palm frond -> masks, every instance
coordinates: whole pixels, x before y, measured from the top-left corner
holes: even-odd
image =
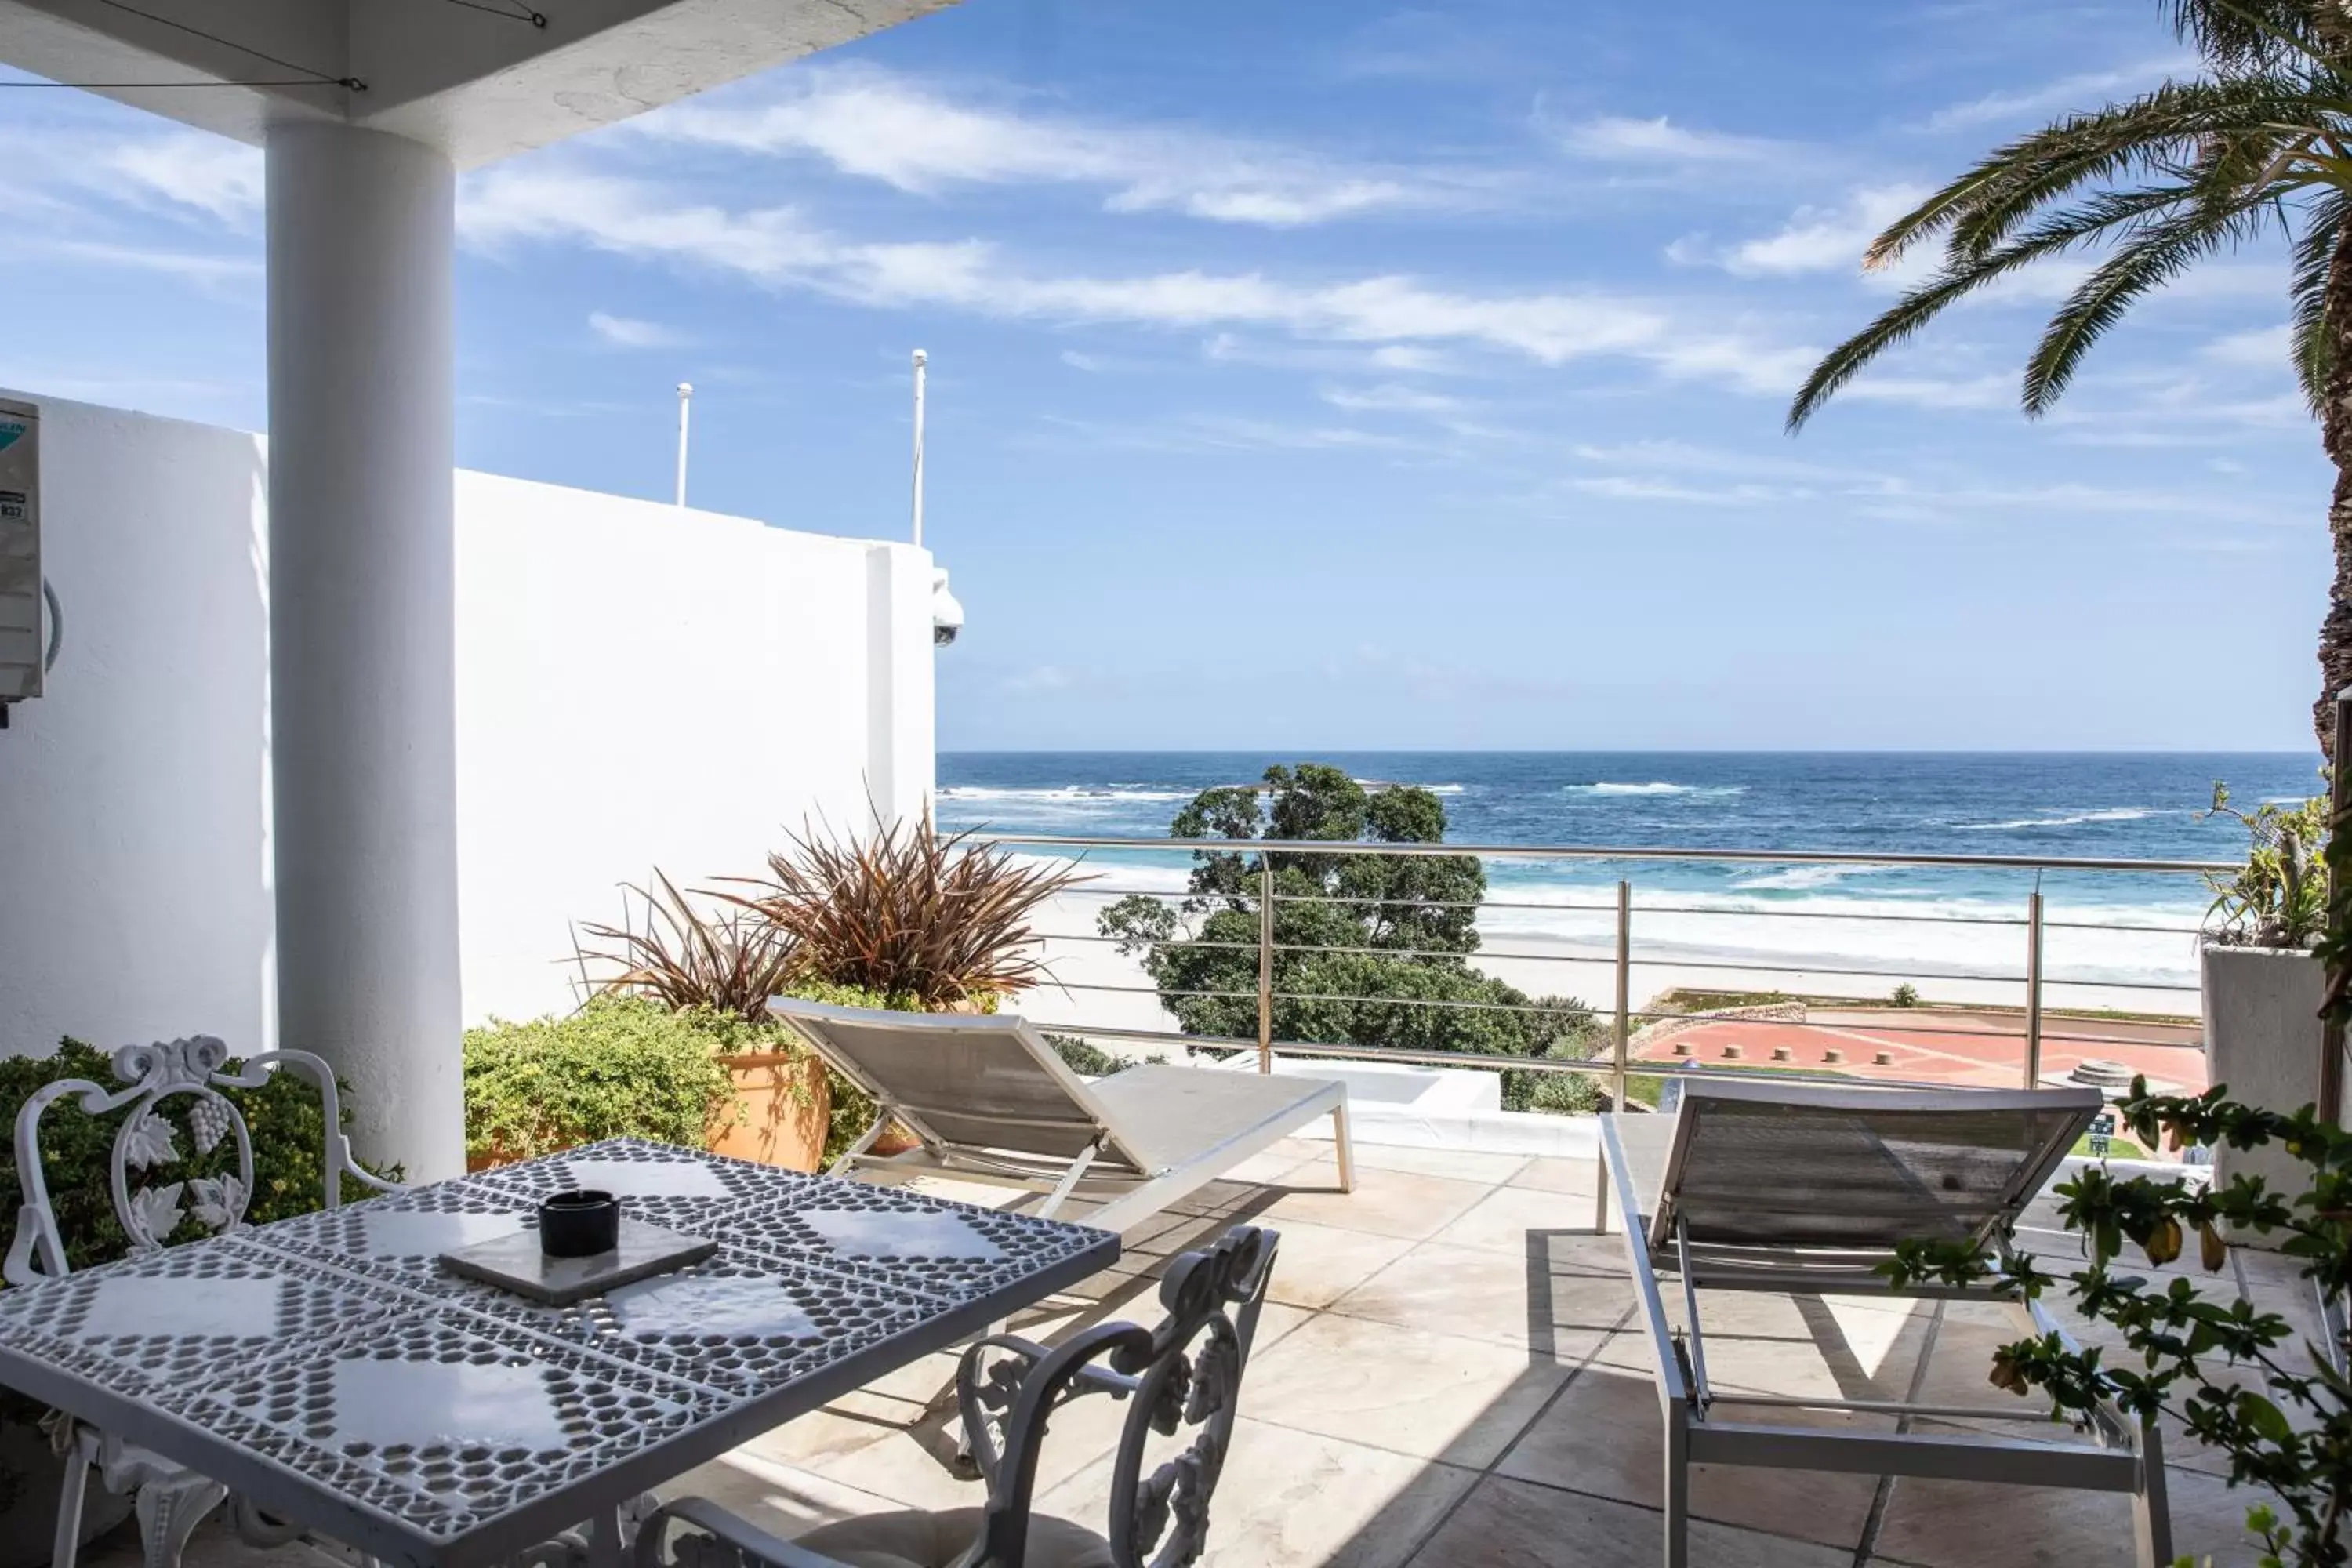
[[[2190,199],[2188,190],[2179,185],[2105,194],[2052,216],[1995,253],[1952,262],[1935,278],[1908,292],[1869,325],[1825,355],[1796,395],[1786,417],[1786,427],[1792,432],[1801,427],[1819,407],[1881,354],[1911,337],[1958,300],[2036,260],[2065,251],[2114,228],[2138,223]]]
[[[2345,238],[2347,216],[2352,217],[2352,203],[2341,190],[2324,192],[2305,208],[2294,247],[2291,290],[2291,347],[2301,389],[2315,416],[2321,411],[2334,359],[2334,342],[2326,320],[2327,286],[2338,250]]]
[[[2243,70],[2267,69],[2303,55],[2315,41],[2313,0],[2167,0],[2175,36],[2192,45],[2201,58],[2220,68]]]
[[[2175,279],[2200,258],[2250,238],[2266,215],[2263,209],[2197,207],[2136,234],[2091,273],[2054,313],[2026,365],[2022,402],[2029,417],[2044,413],[2069,384],[2084,353],[2144,294]]]
[[[2126,103],[2072,117],[2001,146],[1886,227],[1864,253],[1866,267],[1889,266],[1922,242],[1942,234],[1948,238],[1949,261],[1988,255],[2007,240],[2034,212],[2088,184],[2169,173],[2220,139],[2235,142],[2255,136],[2279,142],[2298,130],[2309,133],[2310,83],[2297,77],[2166,84]]]

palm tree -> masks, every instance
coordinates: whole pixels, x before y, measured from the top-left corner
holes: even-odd
[[[2178,36],[2196,47],[2203,69],[2194,79],[2168,82],[2133,100],[2067,118],[1998,149],[1885,229],[1865,252],[1865,267],[1885,268],[1931,239],[1942,242],[1941,268],[1820,363],[1795,397],[1787,418],[1792,432],[1882,353],[1913,335],[1954,302],[2037,260],[2095,247],[2105,256],[2053,314],[2023,370],[2022,405],[2029,417],[2046,412],[2066,390],[2085,352],[2139,300],[2205,259],[2280,235],[2291,249],[2292,358],[2337,473],[2328,516],[2336,567],[2318,643],[2323,687],[2314,721],[2324,751],[2333,744],[2332,696],[2352,684],[2352,0],[2165,0]]]

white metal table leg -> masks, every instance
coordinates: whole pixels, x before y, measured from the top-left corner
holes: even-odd
[[[73,1447],[66,1457],[65,1472],[60,1488],[51,1563],[53,1568],[75,1568],[91,1461],[78,1435]]]
[[[1336,1159],[1339,1190],[1345,1194],[1354,1191],[1355,1181],[1350,1127],[1348,1108],[1344,1100],[1330,1112],[1334,1131]]]

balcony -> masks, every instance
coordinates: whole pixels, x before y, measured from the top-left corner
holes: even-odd
[[[1273,1038],[1285,994],[1272,918],[1255,963],[1266,984],[1230,998],[1265,1020],[1265,1039],[1177,1036],[1138,1015],[1139,975],[1118,973],[1116,944],[1090,940],[1081,900],[1046,935],[1076,973],[1034,999],[1034,1015],[1125,1056],[1162,1055],[1234,1071],[1330,1072],[1349,1080],[1358,1135],[1356,1191],[1342,1194],[1330,1142],[1290,1138],[1125,1236],[1118,1266],[1014,1320],[1013,1331],[1049,1341],[1092,1322],[1157,1316],[1152,1281],[1169,1258],[1243,1222],[1277,1229],[1281,1252],[1212,1518],[1210,1563],[1346,1568],[1656,1561],[1664,1458],[1652,1346],[1640,1330],[1626,1240],[1601,1204],[1592,1118],[1498,1110],[1496,1068],[1584,1077],[1628,1110],[1670,1107],[1679,1080],[1760,1067],[1785,1074],[2004,1088],[2076,1077],[2084,1062],[2120,1055],[2183,1084],[2204,1081],[2193,1022],[2099,1017],[2100,979],[2050,959],[2068,941],[2173,935],[2161,928],[2103,925],[2036,891],[2011,917],[1970,916],[2019,950],[2017,967],[1916,975],[1862,958],[1808,966],[1855,987],[1844,1001],[1693,1012],[1646,1004],[1646,966],[1668,963],[1643,944],[1633,857],[1607,851],[1631,868],[1616,901],[1599,906],[1600,948],[1507,959],[1600,972],[1615,1000],[1590,1056],[1506,1057]],[[2125,1564],[2133,1562],[2132,1500],[2125,1495],[1860,1474],[1701,1468],[1693,1485],[1692,1562],[1747,1565]],[[2027,1441],[2074,1436],[1987,1383],[1993,1348],[2018,1336],[2007,1313],[1974,1303],[1719,1294],[1702,1298],[1713,1386],[1727,1396],[1900,1403],[1926,1414],[1777,1411],[1789,1424],[1981,1434]],[[782,1538],[856,1514],[975,1506],[982,1488],[957,1472],[952,1354],[941,1352],[758,1437],[664,1489],[709,1496]],[[2195,1560],[2243,1561],[2251,1489],[2231,1489],[2217,1458],[2168,1425],[2165,1435],[2175,1549]],[[1055,1416],[1037,1488],[1041,1510],[1098,1527],[1107,1515],[1117,1410],[1095,1400]],[[2218,1276],[2185,1258],[2163,1270],[2286,1316],[2300,1336],[2326,1337],[2294,1263],[2236,1247]],[[316,1548],[256,1552],[214,1525],[190,1552],[198,1568],[295,1568]],[[1907,979],[1976,991],[1943,1013],[1869,1004],[1883,985]],[[2045,1195],[2020,1240],[2056,1268],[2073,1248]],[[2050,877],[2197,876],[2202,865],[2040,866]],[[924,1178],[923,1190],[972,1203],[1005,1204],[1003,1190]],[[120,1542],[85,1560],[131,1568],[136,1546]],[[2068,1321],[2086,1342],[2113,1343],[2104,1329]]]
[[[1244,1219],[1280,1229],[1280,1261],[1243,1394],[1236,1441],[1214,1500],[1209,1563],[1236,1568],[1389,1568],[1655,1561],[1659,1549],[1659,1419],[1648,1348],[1637,1338],[1622,1235],[1594,1231],[1595,1167],[1587,1160],[1360,1144],[1357,1191],[1340,1195],[1328,1148],[1294,1140],[1128,1237],[1121,1265],[1013,1325],[1045,1337],[1092,1320],[1152,1316],[1151,1277],[1167,1258]],[[2132,1560],[2129,1498],[2076,1491],[1783,1471],[1701,1469],[1694,1487],[1693,1562],[1769,1568],[2126,1564]],[[947,1398],[954,1361],[933,1356],[756,1440],[678,1482],[787,1537],[851,1514],[977,1504],[979,1486],[955,1478]],[[1991,1348],[2014,1333],[1979,1307],[1729,1296],[1706,1302],[1716,1381],[1740,1392],[1971,1405],[2011,1401],[1984,1382]],[[2229,1489],[2210,1455],[2168,1432],[2171,1510],[2179,1552],[2223,1563],[2244,1561],[2243,1511],[2255,1494]],[[1097,1400],[1058,1417],[1045,1445],[1039,1495],[1044,1510],[1100,1525],[1115,1421]],[[2210,1289],[2243,1289],[2308,1332],[2317,1331],[2294,1269],[2271,1255],[2238,1249]],[[216,1527],[196,1540],[195,1568],[285,1568],[319,1560],[302,1546],[256,1553]],[[134,1545],[87,1557],[103,1568],[135,1568]],[[1001,1192],[929,1183],[941,1194],[992,1204]],[[2042,1427],[2003,1423],[2006,1436],[2032,1437]]]

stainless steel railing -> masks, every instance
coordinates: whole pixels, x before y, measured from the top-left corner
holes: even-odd
[[[1632,878],[1619,878],[1611,901],[1525,903],[1509,900],[1418,903],[1420,908],[1546,910],[1613,916],[1613,940],[1607,961],[1558,952],[1483,951],[1475,956],[1502,961],[1610,965],[1613,979],[1607,1057],[1569,1059],[1276,1039],[1277,1005],[1287,1000],[1513,1012],[1539,1011],[1538,1005],[1284,992],[1277,987],[1277,957],[1287,952],[1376,954],[1392,958],[1465,958],[1459,952],[1383,947],[1329,946],[1277,942],[1276,912],[1281,903],[1393,903],[1394,900],[1280,892],[1276,883],[1276,864],[1282,856],[1414,858],[1468,857],[1492,860],[1899,867],[2184,877],[2236,871],[2235,862],[1897,852],[1747,850],[1592,845],[1381,844],[1339,841],[1191,839],[988,833],[993,844],[1077,856],[1092,850],[1191,856],[1197,852],[1256,857],[1257,941],[1198,942],[1210,949],[1257,953],[1255,991],[1163,991],[1150,984],[1055,981],[1061,992],[1121,993],[1255,1003],[1255,1037],[1201,1036],[1068,1020],[1045,1026],[1108,1038],[1255,1051],[1261,1071],[1270,1071],[1275,1052],[1418,1065],[1506,1067],[1521,1071],[1584,1073],[1608,1079],[1614,1104],[1623,1105],[1634,1065],[1628,1054],[1636,1026],[1685,1014],[1641,1010],[1633,1005],[1636,913],[2014,928],[2021,933],[2021,966],[2016,972],[1910,971],[1835,963],[1759,963],[1732,959],[1674,960],[1682,969],[1734,973],[1802,974],[2014,984],[2022,987],[2021,1072],[2028,1088],[2041,1081],[2045,1043],[2196,1048],[2193,1043],[2052,1027],[2047,994],[2053,985],[2195,994],[2196,985],[2146,980],[2080,980],[2047,972],[2044,938],[2051,930],[2192,935],[2198,926],[2052,919],[2038,879],[2020,915],[1774,910],[1762,901],[1736,910],[1683,903],[1637,901]],[[1146,897],[1179,900],[1198,895],[1115,884],[1078,889],[1087,898]],[[1952,1025],[1872,1023],[1874,1035],[1949,1034]],[[1639,1073],[1667,1079],[1703,1070],[1687,1063],[1643,1060]],[[1053,942],[1119,942],[1121,938],[1101,933],[1058,933]]]

